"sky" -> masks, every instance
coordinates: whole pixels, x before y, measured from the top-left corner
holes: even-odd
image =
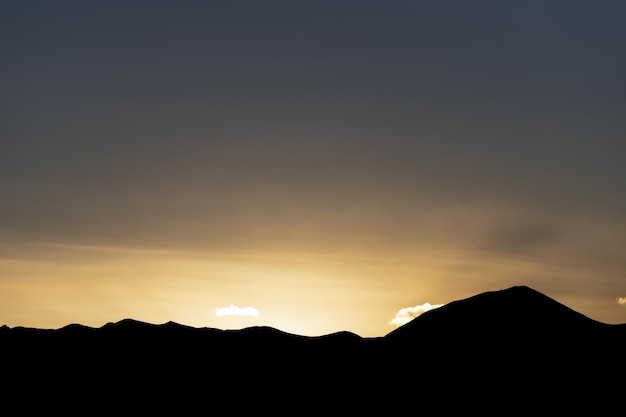
[[[525,284],[598,321],[626,323],[626,44],[626,3],[619,1],[341,1],[162,1],[32,1],[0,2],[0,324],[54,329],[73,323],[97,327],[126,317],[157,324],[172,321],[196,327],[235,328],[264,325],[307,336],[347,330],[365,337],[382,336],[426,310],[483,292]]]

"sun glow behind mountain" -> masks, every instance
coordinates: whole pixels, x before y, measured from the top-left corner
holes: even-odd
[[[233,2],[137,1],[73,2],[32,0],[27,2],[0,2],[0,29],[4,36],[0,83],[0,324],[54,328],[77,322],[96,326],[128,317],[152,323],[173,321],[196,326],[233,327],[262,324],[305,335],[347,330],[363,335],[386,335],[399,309],[447,303],[486,290],[522,284],[532,286],[591,317],[609,323],[625,323],[626,227],[624,94],[625,90],[626,2],[513,2],[431,2],[241,1]],[[259,315],[216,315],[215,310],[229,306],[257,308]]]
[[[173,321],[198,327],[241,328],[253,325],[267,325],[302,335],[319,335],[347,329],[363,336],[381,336],[419,313],[440,304],[424,304],[426,299],[444,303],[460,297],[482,284],[486,289],[496,277],[514,283],[522,277],[533,276],[538,285],[546,274],[561,273],[563,277],[571,277],[573,270],[546,269],[546,265],[520,260],[496,258],[483,254],[434,252],[414,253],[368,253],[284,251],[216,253],[148,248],[144,249],[102,246],[78,246],[40,243],[25,246],[23,254],[14,248],[10,256],[0,260],[4,280],[0,284],[1,311],[6,325],[54,328],[77,322],[97,327],[107,322],[129,318],[155,323]],[[471,278],[471,285],[458,282],[453,289],[445,280]],[[575,305],[577,299],[564,297]],[[416,306],[403,309],[402,304]]]

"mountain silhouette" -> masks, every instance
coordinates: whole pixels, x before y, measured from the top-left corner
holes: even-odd
[[[424,368],[432,372],[431,381],[456,391],[483,392],[520,402],[519,394],[531,397],[527,401],[543,397],[545,404],[556,404],[566,408],[573,398],[580,402],[601,396],[604,400],[593,405],[601,407],[616,389],[626,387],[623,383],[613,383],[623,360],[626,340],[626,325],[611,325],[596,321],[527,286],[516,286],[506,289],[481,293],[466,299],[458,300],[424,313],[408,323],[385,335],[385,348],[389,351],[407,350],[419,353],[430,364]],[[411,369],[421,369],[418,364]]]
[[[173,322],[154,324],[129,319],[108,323],[98,329],[74,323],[58,329],[43,329],[0,326],[5,398],[24,398],[22,404],[78,413],[125,410],[129,413],[173,412],[183,414],[225,406],[229,413],[260,411],[276,414],[382,412],[386,414],[414,409],[443,412],[476,410],[485,413],[507,413],[513,405],[514,410],[552,413],[593,408],[594,413],[617,410],[626,387],[619,372],[623,372],[626,325],[613,325],[597,322],[529,287],[519,286],[482,293],[430,310],[382,337],[366,338],[347,331],[314,337],[292,334],[270,327],[259,326],[235,330],[190,327]],[[81,400],[60,402],[63,397]],[[78,404],[89,404],[85,410]]]
[[[511,339],[510,341],[521,342],[525,339],[534,339],[538,337],[555,343],[568,342],[581,337],[608,337],[612,333],[618,334],[619,327],[606,324],[593,320],[582,314],[527,286],[516,286],[507,289],[482,293],[465,299],[452,302],[441,307],[424,313],[405,325],[400,327],[386,335],[385,339],[409,341],[425,337],[445,338],[449,336],[456,338],[462,336],[488,338],[494,337]]]

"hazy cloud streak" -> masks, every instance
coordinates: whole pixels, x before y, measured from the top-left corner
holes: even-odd
[[[443,304],[438,304],[432,305],[427,302],[423,304],[410,307],[402,308],[397,312],[395,317],[388,324],[395,326],[400,326],[407,323],[423,313],[430,310],[443,306]]]

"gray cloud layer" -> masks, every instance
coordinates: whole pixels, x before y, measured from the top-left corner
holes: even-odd
[[[623,23],[626,10],[622,3],[600,1],[574,5],[564,1],[528,3],[440,2],[433,4],[405,2],[316,2],[306,5],[281,2],[184,3],[160,1],[87,4],[56,2],[5,3],[0,8],[5,45],[1,69],[0,233],[15,238],[136,243],[157,242],[206,246],[246,241],[287,241],[295,239],[353,243],[377,239],[389,247],[434,245],[468,248],[511,255],[570,254],[611,258],[610,264],[622,269],[625,261],[615,248],[624,247],[622,215],[626,208],[623,110],[626,32]]]

